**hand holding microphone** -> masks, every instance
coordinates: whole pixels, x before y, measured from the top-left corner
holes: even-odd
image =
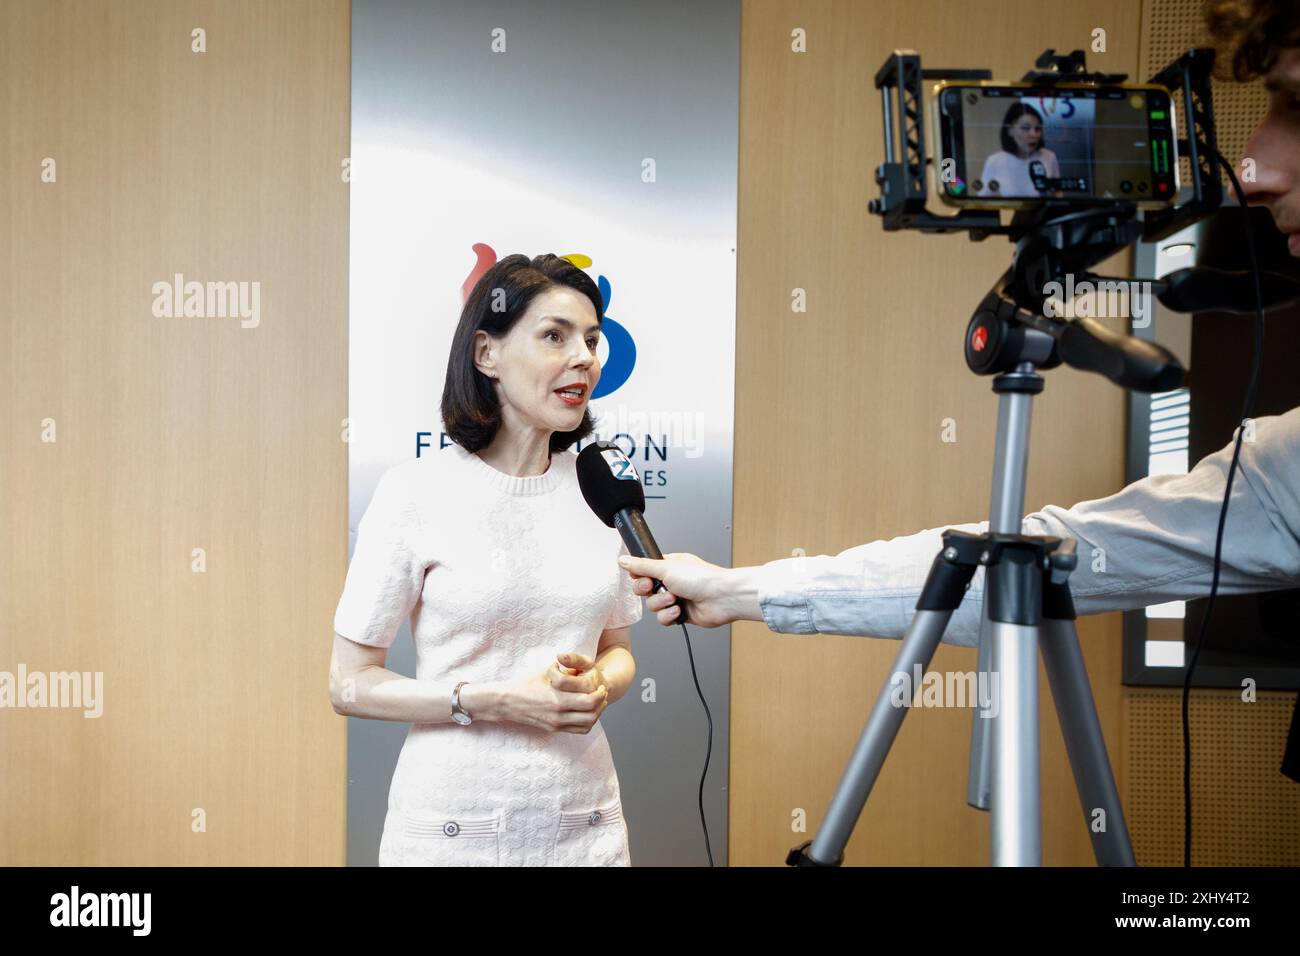
[[[704,627],[720,627],[741,618],[729,577],[731,570],[709,563],[691,553],[672,553],[660,560],[623,556],[618,561],[633,576],[635,593],[648,596],[645,607],[656,612],[659,623],[666,626],[678,624],[681,618],[681,605],[685,605],[689,622]],[[654,582],[661,582],[662,588],[656,592]]]
[[[689,553],[676,553],[663,557],[642,515],[646,501],[637,471],[617,445],[601,440],[585,447],[578,455],[577,475],[583,497],[598,517],[608,526],[618,528],[630,556],[619,557],[620,566],[628,570],[634,581],[635,594],[649,596],[645,606],[656,612],[659,623],[666,626],[690,622],[703,627],[718,627],[739,620],[764,620],[750,568],[730,569],[718,566]]]
[[[644,519],[645,498],[640,478],[631,462],[617,445],[608,441],[598,441],[586,447],[579,453],[576,464],[577,477],[582,495],[597,517],[608,526],[618,530],[629,553],[639,558],[662,559],[662,555]],[[676,621],[693,622],[681,601],[674,597],[679,610]],[[656,579],[651,586],[656,592],[664,586]]]

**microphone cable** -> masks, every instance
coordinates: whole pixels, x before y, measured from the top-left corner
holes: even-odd
[[[1184,814],[1184,867],[1191,867],[1192,839],[1191,746],[1189,711],[1190,690],[1194,672],[1204,641],[1217,594],[1220,576],[1222,547],[1227,514],[1235,472],[1238,466],[1243,437],[1255,403],[1262,361],[1265,324],[1260,271],[1248,205],[1242,188],[1231,166],[1216,148],[1215,155],[1230,180],[1242,212],[1255,293],[1255,341],[1249,381],[1244,402],[1217,527],[1212,582],[1208,601],[1185,675],[1182,691],[1181,708],[1184,765],[1183,770]]]
[[[711,868],[715,866],[713,858],[703,799],[705,781],[710,763],[713,737],[713,723],[711,713],[701,689],[696,670],[689,634],[684,621],[679,621],[684,636],[693,679],[697,693],[705,712],[708,724],[708,738],[704,768],[700,780],[698,798],[700,816],[706,844],[706,850]]]

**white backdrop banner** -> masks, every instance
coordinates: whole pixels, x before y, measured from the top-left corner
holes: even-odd
[[[582,0],[353,0],[351,153],[342,169],[350,189],[350,327],[349,360],[350,540],[383,470],[412,457],[445,453],[439,408],[448,353],[468,286],[492,263],[513,253],[571,255],[599,285],[606,305],[599,352],[603,374],[590,402],[599,438],[619,443],[643,477],[648,521],[664,551],[688,551],[729,567],[733,469],[739,1],[589,3]],[[634,865],[690,865],[707,863],[697,800],[708,732],[679,628],[663,629],[648,611],[632,632],[637,681],[602,717],[619,776]],[[407,726],[353,718],[349,732],[349,864],[375,864],[392,772]],[[726,861],[726,794],[729,710],[729,629],[691,629],[696,664],[715,727],[704,801],[715,862]],[[388,669],[414,676],[414,654],[407,624],[390,650]]]

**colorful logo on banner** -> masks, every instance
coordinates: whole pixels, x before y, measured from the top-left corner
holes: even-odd
[[[608,354],[597,385],[590,396],[592,400],[611,394],[625,383],[630,377],[636,363],[636,348],[633,338],[624,326],[609,315],[608,310],[611,299],[611,286],[606,276],[599,275],[597,285],[606,310],[602,322],[601,333],[608,343]],[[485,243],[475,243],[472,247],[476,257],[475,265],[462,285],[462,303],[466,300],[479,279],[498,261],[497,253]],[[589,268],[593,261],[584,254],[574,253],[561,256],[582,270]]]

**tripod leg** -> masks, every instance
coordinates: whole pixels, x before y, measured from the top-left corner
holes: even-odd
[[[999,703],[993,721],[991,825],[992,863],[997,866],[1041,866],[1041,820],[1039,778],[1038,675],[1038,628],[1033,625],[1008,623],[993,619],[991,625],[993,674],[1000,686],[994,696]]]
[[[991,745],[992,721],[980,717],[977,709],[972,718],[972,725],[968,774],[967,803],[977,809],[988,811],[991,805]],[[982,615],[977,657],[977,677],[988,684],[992,670],[991,661],[991,638],[989,632],[989,622],[986,605]]]
[[[987,537],[949,529],[943,535],[944,547],[933,561],[914,614],[892,666],[891,674],[877,696],[876,702],[814,839],[792,849],[786,858],[788,866],[837,866],[842,864],[844,849],[916,693],[922,677],[937,650],[953,612],[959,606],[985,550]]]
[[[814,865],[836,865],[842,860],[844,848],[860,815],[885,759],[910,706],[916,688],[912,684],[914,673],[924,673],[935,653],[953,611],[947,610],[917,610],[891,668],[891,677],[882,688],[813,842],[807,853]],[[897,705],[899,675],[905,676],[911,691],[904,706]]]
[[[1136,866],[1117,788],[1109,761],[1073,620],[1044,619],[1042,646],[1043,659],[1084,814],[1098,864],[1104,866]]]

